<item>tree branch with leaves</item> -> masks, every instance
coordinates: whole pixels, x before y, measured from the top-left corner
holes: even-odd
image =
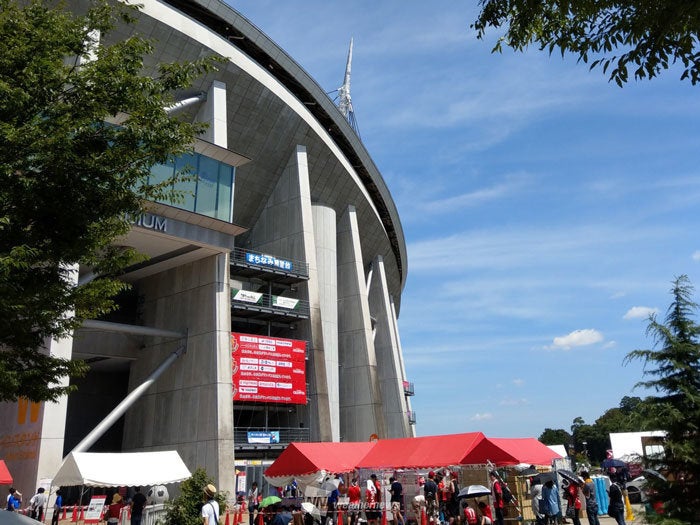
[[[477,38],[484,39],[488,29],[504,30],[493,50],[500,52],[506,46],[520,52],[533,44],[550,53],[573,54],[580,61],[590,64],[591,69],[598,67],[621,87],[632,77],[638,80],[655,78],[675,64],[681,67],[680,79],[689,79],[694,85],[700,82],[700,1],[611,0],[480,0],[481,11],[471,27],[477,31]]]
[[[83,320],[96,317],[115,309],[114,296],[128,285],[114,277],[138,256],[131,250],[114,246],[114,240],[130,231],[130,217],[142,213],[145,202],[172,197],[172,180],[149,185],[150,167],[192,151],[195,138],[203,129],[203,124],[194,124],[169,116],[164,109],[173,103],[173,94],[190,86],[195,78],[215,68],[214,56],[186,64],[165,64],[146,70],[144,58],[153,51],[153,44],[135,35],[106,46],[105,37],[121,24],[131,24],[136,20],[137,7],[97,0],[80,17],[60,8],[51,8],[38,1],[0,0],[0,401],[12,401],[21,396],[33,401],[54,400],[73,389],[60,383],[62,377],[79,375],[86,370],[81,363],[47,355],[41,348],[48,338],[61,338],[80,326]],[[77,287],[69,273],[76,267],[90,268],[98,278]],[[119,115],[128,115],[119,126],[109,123]],[[102,42],[94,41],[98,32]]]
[[[656,315],[650,315],[647,333],[654,341],[654,348],[634,350],[627,355],[625,362],[640,360],[644,363],[644,375],[650,379],[639,382],[637,386],[657,391],[657,395],[646,398],[653,406],[649,418],[656,428],[666,431],[663,456],[646,458],[650,467],[668,473],[668,482],[651,478],[651,483],[660,500],[664,502],[665,516],[688,523],[700,523],[700,326],[693,319],[699,305],[692,300],[693,288],[687,276],[683,275],[675,279],[671,292],[674,299],[668,309],[663,323],[657,320]]]

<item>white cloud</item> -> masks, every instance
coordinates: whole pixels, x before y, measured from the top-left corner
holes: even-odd
[[[475,415],[470,418],[470,419],[474,421],[478,421],[489,420],[493,418],[493,415],[490,413],[476,413]]]
[[[603,252],[610,246],[634,246],[640,239],[647,243],[651,239],[669,235],[662,229],[645,228],[636,230],[617,228],[602,224],[593,224],[576,227],[562,223],[559,228],[545,227],[531,227],[502,229],[490,228],[463,231],[451,235],[412,242],[407,247],[412,272],[463,271],[467,269],[500,269],[528,265],[541,269],[549,260],[560,265],[564,262],[581,260],[592,253]]]
[[[568,350],[574,347],[590,345],[604,341],[604,335],[595,329],[579,329],[581,330],[576,330],[564,336],[556,337],[554,338],[552,348]]]
[[[520,378],[517,378],[513,380],[513,384],[517,386],[522,386],[525,382],[524,380]]]
[[[623,319],[647,319],[650,315],[658,313],[658,308],[655,308],[643,306],[633,306],[624,314]]]
[[[514,193],[523,186],[524,182],[523,177],[510,177],[511,180],[484,188],[480,188],[473,191],[456,195],[441,199],[426,202],[420,206],[421,212],[440,213],[449,213],[469,207],[474,207],[505,198]]]
[[[605,349],[613,348],[617,346],[617,342],[615,341],[607,341],[603,346],[604,350]]]
[[[692,259],[695,261],[700,261],[700,250],[696,250],[692,255]]]

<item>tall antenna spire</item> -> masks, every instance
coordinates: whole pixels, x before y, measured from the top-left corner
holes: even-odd
[[[359,131],[355,117],[350,91],[351,69],[352,64],[353,38],[351,38],[349,50],[346,65],[344,80],[343,84],[338,89],[339,100],[338,105],[339,110],[348,121],[353,129],[359,137]]]

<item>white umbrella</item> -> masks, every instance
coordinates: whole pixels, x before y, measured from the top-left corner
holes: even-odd
[[[321,489],[326,490],[331,492],[335,490],[339,487],[341,480],[337,478],[329,478],[325,480],[321,486]]]
[[[321,519],[321,514],[319,509],[315,505],[310,502],[301,502],[301,506],[304,511],[309,514],[316,519],[320,521]]]
[[[458,498],[472,498],[484,496],[487,496],[491,494],[491,489],[488,488],[482,485],[470,485],[461,489],[458,494]]]

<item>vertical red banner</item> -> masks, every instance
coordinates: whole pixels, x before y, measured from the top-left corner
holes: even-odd
[[[231,333],[232,355],[233,401],[267,402],[297,404],[307,404],[306,381],[306,341],[237,333]]]

